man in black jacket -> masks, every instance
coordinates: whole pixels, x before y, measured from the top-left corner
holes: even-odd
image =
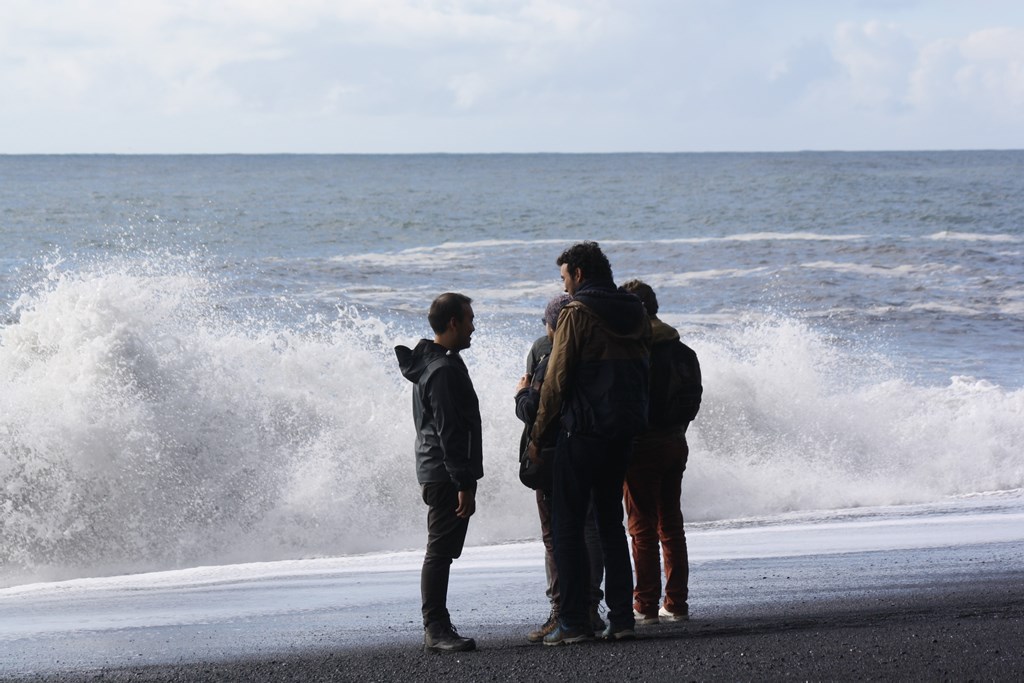
[[[462,554],[470,516],[474,513],[477,482],[482,476],[481,420],[477,395],[459,351],[469,348],[474,327],[471,299],[461,294],[446,292],[433,301],[427,318],[435,334],[434,340],[421,339],[413,350],[399,345],[395,349],[402,375],[415,384],[413,395],[413,416],[417,431],[416,448],[417,479],[421,486],[423,500],[428,506],[428,540],[421,576],[421,589],[425,648],[439,651],[464,651],[476,648],[474,639],[461,637],[452,625],[446,603],[451,562]]]

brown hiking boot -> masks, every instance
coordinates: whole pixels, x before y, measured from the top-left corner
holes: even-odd
[[[552,610],[546,622],[536,629],[528,633],[526,637],[528,642],[535,643],[542,642],[545,636],[554,631],[558,624],[558,615],[556,611]]]

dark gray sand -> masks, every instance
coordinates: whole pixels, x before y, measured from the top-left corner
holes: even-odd
[[[583,680],[614,681],[761,680],[1024,680],[1024,567],[1007,567],[1004,571],[984,572],[980,580],[959,580],[892,593],[883,587],[859,592],[855,599],[836,598],[786,605],[775,614],[761,607],[752,617],[695,618],[686,623],[639,627],[636,641],[615,643],[598,642],[559,647],[527,644],[522,628],[494,627],[466,632],[478,640],[477,652],[435,655],[409,643],[315,649],[282,655],[255,655],[242,659],[159,666],[109,668],[83,673],[21,679],[75,681],[482,681]]]

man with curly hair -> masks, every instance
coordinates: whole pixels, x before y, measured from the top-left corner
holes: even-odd
[[[571,245],[557,260],[565,290],[573,299],[560,313],[531,438],[531,457],[537,456],[537,444],[548,443],[555,432],[552,503],[554,552],[560,584],[559,626],[542,641],[547,645],[570,644],[594,638],[588,611],[590,572],[583,530],[589,501],[593,500],[605,565],[605,600],[608,607],[608,626],[600,635],[608,641],[635,637],[632,601],[633,579],[622,514],[622,488],[633,438],[647,427],[651,324],[639,298],[615,287],[610,264],[596,241]]]

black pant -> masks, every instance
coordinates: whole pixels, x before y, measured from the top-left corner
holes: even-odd
[[[551,496],[538,488],[536,497],[542,532],[542,540],[545,547],[545,569],[547,581],[546,595],[550,601],[554,614],[560,614],[560,595],[557,566],[555,562],[552,527]],[[604,572],[604,563],[593,505],[590,505],[585,518],[584,537],[590,564],[590,580],[591,592],[589,606],[595,610],[603,598],[601,586]]]
[[[455,485],[449,482],[422,484],[422,498],[429,507],[427,519],[428,536],[425,556],[421,574],[421,590],[423,622],[425,627],[435,623],[450,624],[450,616],[446,605],[451,562],[461,555],[468,528],[468,518],[459,518],[456,514],[458,503],[458,491]]]
[[[552,501],[554,550],[560,585],[561,603],[560,618],[564,626],[572,628],[585,628],[589,626],[590,569],[584,538],[584,525],[591,496],[596,516],[605,567],[605,600],[609,609],[609,621],[618,626],[632,626],[634,622],[632,607],[633,577],[623,520],[623,483],[631,445],[630,437],[602,438],[577,435],[567,435],[563,432],[559,437],[554,464],[554,481]]]

